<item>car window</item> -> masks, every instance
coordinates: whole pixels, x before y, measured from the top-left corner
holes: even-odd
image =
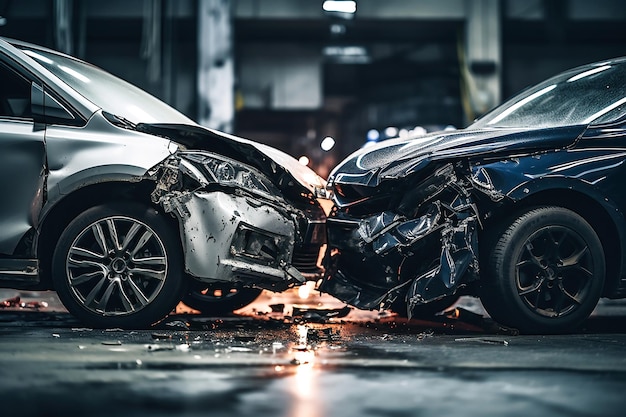
[[[137,87],[91,64],[66,56],[48,51],[38,50],[24,47],[22,50],[41,65],[83,96],[106,112],[122,117],[134,123],[163,123],[194,124],[194,122],[173,108]]]
[[[0,61],[0,117],[23,118],[31,118],[30,93],[30,82]]]
[[[471,126],[472,128],[495,127],[525,128],[530,127],[545,128],[572,125],[587,125],[591,123],[605,123],[616,119],[623,115],[623,109],[626,102],[626,60],[612,62],[600,63],[572,69],[549,79],[521,93],[486,115]]]

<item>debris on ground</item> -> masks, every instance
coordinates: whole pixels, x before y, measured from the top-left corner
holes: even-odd
[[[455,308],[444,312],[444,316],[450,319],[454,319],[465,323],[477,326],[490,333],[498,334],[502,334],[514,336],[519,335],[519,330],[502,325],[489,318],[460,307]]]
[[[49,306],[47,302],[43,301],[22,301],[20,296],[15,296],[2,301],[0,301],[0,308],[19,308],[39,310],[40,309],[46,308]]]
[[[284,312],[285,304],[283,303],[279,303],[281,304],[274,304],[268,306],[271,308],[272,313],[282,313]]]
[[[486,344],[499,345],[508,346],[509,344],[507,340],[490,338],[473,337],[470,337],[466,338],[459,338],[455,339],[455,342],[474,342]]]
[[[322,329],[308,329],[308,338],[311,342],[332,341],[336,341],[341,339],[340,333],[337,329],[336,333],[332,328],[324,328]]]
[[[171,351],[175,350],[175,346],[170,344],[166,345],[156,344],[147,344],[145,346],[147,350],[152,352],[157,351]]]
[[[174,320],[166,323],[165,322],[165,326],[172,328],[178,328],[188,330],[190,326],[190,324],[182,320]]]
[[[0,302],[0,308],[4,308],[19,307],[20,302],[21,300],[19,296],[16,296],[11,298],[4,300]]]
[[[294,305],[292,311],[292,316],[295,321],[300,321],[324,323],[333,318],[342,318],[347,316],[351,312],[352,308],[347,306],[340,308],[329,309],[312,307],[298,306]]]

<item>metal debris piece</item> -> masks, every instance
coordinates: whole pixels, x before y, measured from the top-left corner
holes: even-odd
[[[152,339],[159,340],[170,340],[172,339],[172,335],[171,334],[161,333],[152,333]]]
[[[112,340],[110,341],[105,341],[101,342],[102,345],[109,346],[121,346],[122,344],[122,342],[118,340]]]
[[[479,338],[468,337],[470,338],[457,338],[456,337],[455,342],[474,342],[488,344],[499,345],[508,346],[509,342],[505,340],[499,339],[487,338],[483,338],[477,337]]]
[[[279,304],[273,304],[269,306],[271,308],[272,312],[279,313],[280,313],[284,312],[285,304],[281,303]]]

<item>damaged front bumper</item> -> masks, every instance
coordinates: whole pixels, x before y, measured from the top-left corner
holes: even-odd
[[[456,293],[465,285],[477,278],[478,270],[478,248],[477,237],[479,225],[478,212],[469,192],[470,187],[458,178],[452,165],[442,167],[408,191],[394,204],[390,196],[386,210],[375,214],[356,216],[352,212],[367,212],[363,205],[372,204],[366,197],[356,203],[336,207],[327,220],[328,248],[325,260],[326,274],[320,289],[356,307],[364,309],[375,309],[388,306],[399,297],[404,297],[409,315],[416,305],[434,301]]]
[[[157,180],[157,185],[152,197],[165,211],[174,215],[179,222],[186,272],[196,280],[208,283],[224,282],[279,291],[308,280],[320,278],[322,270],[317,266],[318,255],[321,247],[325,242],[325,215],[321,207],[312,194],[300,193],[298,202],[287,202],[264,174],[235,161],[230,161],[221,156],[203,153],[188,155],[175,155],[154,169],[153,175]]]

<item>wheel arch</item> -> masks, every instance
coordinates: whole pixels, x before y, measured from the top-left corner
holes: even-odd
[[[40,287],[48,289],[52,288],[51,272],[52,256],[57,242],[62,232],[73,219],[82,212],[92,207],[103,204],[118,201],[135,202],[150,206],[157,210],[161,208],[151,203],[150,194],[154,188],[154,182],[145,180],[137,183],[125,182],[107,182],[94,184],[78,189],[59,200],[46,214],[41,220],[39,235],[36,242],[36,250],[37,256],[40,261]],[[171,216],[166,216],[168,224],[178,232],[178,222]]]
[[[624,263],[626,259],[624,255],[624,248],[626,223],[622,217],[615,215],[618,213],[616,209],[610,206],[609,202],[599,203],[598,200],[587,194],[570,188],[559,188],[555,189],[544,189],[512,203],[504,210],[498,210],[498,213],[506,213],[488,219],[485,223],[485,229],[496,227],[504,220],[509,220],[534,207],[545,206],[554,206],[566,208],[576,213],[585,219],[592,227],[597,234],[602,244],[606,263],[606,273],[604,289],[602,295],[609,297],[615,294],[619,288],[621,279],[626,269]]]

